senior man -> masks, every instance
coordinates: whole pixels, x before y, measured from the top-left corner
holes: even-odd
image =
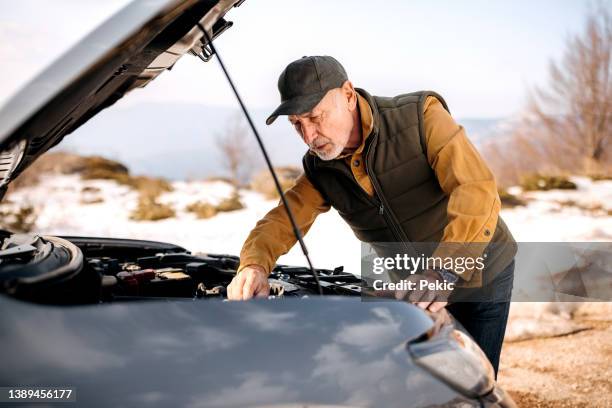
[[[281,103],[266,121],[269,126],[279,115],[286,115],[309,149],[303,157],[304,173],[285,194],[301,233],[306,234],[318,215],[334,207],[362,242],[406,242],[461,243],[471,255],[482,255],[486,248],[487,265],[484,270],[470,269],[458,273],[450,269],[425,270],[420,277],[432,282],[449,283],[475,291],[489,289],[497,301],[472,301],[447,304],[448,299],[430,291],[397,292],[397,296],[434,312],[446,307],[460,321],[489,357],[496,371],[507,320],[516,246],[511,234],[499,215],[500,201],[493,175],[466,136],[464,129],[453,120],[443,98],[434,92],[415,92],[392,97],[373,96],[362,89],[354,88],[341,64],[330,56],[312,56],[298,59],[287,66],[278,79]],[[268,276],[278,257],[285,253],[297,242],[282,202],[261,219],[249,235],[241,251],[239,271],[228,287],[228,299],[245,300],[255,296],[267,296],[269,292]],[[433,253],[442,256],[444,250],[440,244]]]

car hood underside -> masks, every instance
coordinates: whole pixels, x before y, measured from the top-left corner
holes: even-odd
[[[92,32],[40,74],[5,104],[0,112],[0,199],[4,193],[8,184],[41,155],[102,110],[113,104],[132,89],[145,86],[162,72],[171,68],[180,57],[189,52],[199,55],[207,49],[202,28],[206,29],[210,38],[215,38],[232,25],[223,18],[229,9],[243,2],[238,0],[135,0]]]

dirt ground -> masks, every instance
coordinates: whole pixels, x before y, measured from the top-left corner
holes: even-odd
[[[590,328],[575,333],[549,338],[536,338],[520,341],[504,343],[502,351],[498,380],[502,387],[512,395],[519,407],[612,407],[612,303],[596,303],[583,305],[574,315],[572,321]]]

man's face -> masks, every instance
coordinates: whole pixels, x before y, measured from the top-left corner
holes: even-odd
[[[349,139],[353,125],[353,119],[348,99],[345,95],[343,88],[338,88],[329,91],[321,101],[309,112],[299,115],[289,115],[288,119],[305,142],[316,155],[323,160],[332,160],[339,156],[345,147]]]

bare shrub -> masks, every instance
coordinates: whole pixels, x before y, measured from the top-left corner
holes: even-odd
[[[249,137],[249,132],[245,122],[240,113],[240,111],[231,116],[227,123],[225,131],[216,137],[216,144],[221,156],[221,163],[224,169],[227,173],[232,184],[237,187],[244,185],[247,183],[255,163],[254,158],[251,154],[254,150],[251,145]]]
[[[609,10],[601,5],[598,10],[591,13],[587,18],[586,28],[582,34],[574,36],[568,40],[566,50],[561,62],[550,62],[550,82],[547,88],[536,88],[529,102],[529,108],[533,114],[532,125],[541,129],[544,142],[543,155],[564,169],[587,174],[600,173],[603,169],[608,170],[612,157],[610,152],[612,133],[612,16]]]
[[[264,169],[254,176],[251,182],[251,188],[256,191],[262,194],[267,198],[272,199],[278,199],[279,195],[276,188],[272,177],[268,169]],[[284,166],[275,168],[282,190],[285,191],[294,185],[297,178],[301,175],[302,171],[300,168],[292,166]]]
[[[567,39],[565,52],[561,61],[551,61],[549,71],[549,83],[547,87],[536,87],[530,94],[527,105],[527,113],[514,129],[507,142],[499,146],[486,146],[483,150],[500,184],[505,185],[516,183],[524,174],[538,172],[553,175],[557,175],[569,172],[573,173],[606,177],[612,174],[612,14],[601,4],[598,9],[588,14],[584,32]]]

